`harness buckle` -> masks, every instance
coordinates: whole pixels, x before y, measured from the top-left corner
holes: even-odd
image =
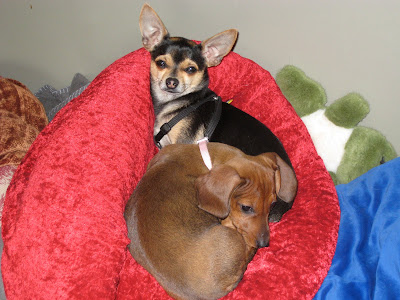
[[[164,134],[163,135],[167,134],[172,128],[171,127],[168,123],[164,123],[160,128],[160,132]]]

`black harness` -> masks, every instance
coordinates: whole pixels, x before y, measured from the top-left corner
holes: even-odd
[[[185,108],[181,111],[168,122],[164,123],[160,128],[160,130],[154,138],[157,147],[161,150],[160,140],[180,121],[198,108],[202,105],[208,102],[212,101],[215,103],[215,107],[213,115],[205,134],[205,138],[209,138],[213,133],[220,119],[222,107],[222,102],[220,97],[214,94],[208,97]]]

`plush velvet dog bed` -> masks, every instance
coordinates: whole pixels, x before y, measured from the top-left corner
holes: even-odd
[[[123,213],[126,202],[143,174],[147,164],[156,152],[152,137],[152,127],[154,119],[149,91],[149,54],[142,48],[118,60],[104,70],[80,96],[64,107],[38,137],[15,174],[5,201],[2,231],[4,242],[2,268],[6,294],[11,299],[168,299],[167,295],[152,277],[134,261],[127,250],[128,240]],[[271,75],[252,61],[231,52],[220,66],[210,69],[211,88],[226,100],[234,98],[232,104],[246,111],[266,124],[282,141],[292,161],[299,183],[298,194],[292,210],[285,215],[280,223],[271,225],[271,246],[259,250],[238,287],[226,299],[311,299],[319,288],[329,269],[336,245],[340,213],[338,201],[333,183],[316,151],[304,125],[280,91]]]

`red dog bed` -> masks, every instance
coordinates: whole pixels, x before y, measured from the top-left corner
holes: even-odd
[[[152,139],[154,118],[149,91],[149,54],[142,48],[118,60],[104,70],[80,96],[68,104],[39,135],[14,176],[5,201],[2,231],[4,242],[2,269],[6,294],[11,299],[168,299],[167,295],[154,279],[134,261],[127,250],[127,230],[123,215],[125,204],[144,172],[147,164],[156,152]],[[225,100],[234,98],[232,103],[265,123],[282,141],[293,163],[299,182],[298,194],[293,207],[279,223],[271,226],[271,246],[259,250],[249,266],[241,283],[226,299],[310,299],[316,293],[328,271],[335,250],[340,214],[335,188],[302,122],[280,91],[271,75],[255,63],[231,52],[218,67],[210,69],[211,88]]]

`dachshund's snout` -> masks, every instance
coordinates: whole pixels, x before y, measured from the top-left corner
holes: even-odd
[[[260,248],[267,247],[269,246],[270,236],[269,232],[263,232],[259,237],[257,240],[257,247]]]

